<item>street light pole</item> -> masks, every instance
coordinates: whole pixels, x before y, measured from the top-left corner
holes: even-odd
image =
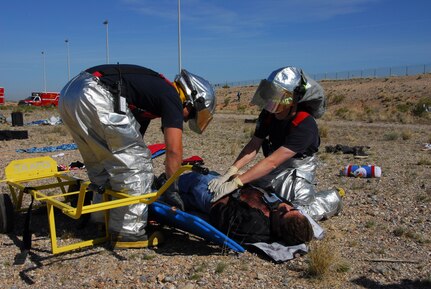
[[[180,0],[178,0],[178,58],[179,72],[180,75],[182,67],[181,58],[181,27],[180,10]]]
[[[45,54],[43,50],[41,53],[43,57],[43,70],[44,86],[44,92],[46,92],[46,71],[45,58]]]
[[[108,32],[108,20],[106,20],[102,23],[106,26],[106,63],[109,64],[109,49]]]
[[[70,61],[69,46],[69,41],[67,38],[65,41],[67,49],[67,60],[68,76],[68,81],[70,81]]]

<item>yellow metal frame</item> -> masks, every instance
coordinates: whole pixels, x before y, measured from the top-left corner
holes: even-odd
[[[47,209],[51,243],[51,250],[53,254],[57,254],[106,242],[110,239],[108,228],[109,214],[109,210],[120,207],[140,203],[151,204],[185,171],[192,170],[193,166],[189,165],[181,166],[175,174],[169,178],[163,186],[158,191],[149,193],[144,195],[134,196],[128,195],[127,193],[114,191],[107,189],[103,195],[103,202],[95,204],[84,205],[84,201],[88,186],[91,185],[89,181],[81,182],[79,191],[66,192],[66,187],[77,183],[78,179],[68,175],[68,171],[57,172],[57,162],[50,157],[41,157],[17,160],[11,161],[5,169],[5,175],[6,179],[1,181],[7,183],[10,190],[15,211],[23,211],[27,208],[22,208],[22,203],[24,194],[28,193],[36,200],[46,204]],[[62,213],[73,219],[79,219],[81,215],[86,214],[103,211],[105,214],[105,231],[104,236],[67,245],[59,246],[57,242],[57,238],[55,222],[54,208],[60,209]],[[73,195],[78,195],[78,199],[76,207],[71,206],[63,201],[62,198]],[[39,180],[49,180],[54,178],[57,181],[49,184],[32,186],[33,182]],[[61,188],[61,193],[57,194],[50,194],[44,193],[47,189]]]

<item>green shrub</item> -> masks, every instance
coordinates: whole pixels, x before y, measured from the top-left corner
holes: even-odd
[[[427,109],[430,108],[431,108],[431,98],[429,97],[422,97],[414,107],[412,110],[413,115],[417,116],[418,117],[423,117],[428,114]]]
[[[410,105],[408,104],[398,104],[396,107],[399,112],[403,112],[404,113],[409,111],[410,107]]]
[[[412,131],[408,130],[404,130],[403,132],[402,130],[401,136],[403,140],[406,140],[411,139],[412,135],[413,135]]]
[[[242,104],[240,104],[237,106],[237,110],[241,112],[244,112],[247,106]]]
[[[376,225],[374,221],[373,220],[369,220],[365,223],[365,227],[367,228],[371,228],[375,226]]]
[[[418,165],[423,165],[427,166],[431,165],[431,160],[427,159],[420,159],[417,164]]]
[[[402,236],[405,232],[405,228],[401,227],[398,227],[393,230],[393,234],[398,237]]]
[[[319,134],[321,138],[327,138],[328,136],[329,130],[328,126],[320,126],[319,129]]]
[[[227,263],[223,262],[221,262],[217,264],[217,268],[216,266],[215,272],[219,274],[223,272],[227,267]]]
[[[324,276],[329,270],[331,266],[338,263],[337,261],[338,257],[334,248],[327,243],[322,243],[318,244],[316,243],[310,251],[308,255],[308,266],[307,271],[310,276],[320,278]]]
[[[397,132],[389,132],[385,134],[384,134],[383,138],[385,139],[383,140],[390,141],[397,140],[399,136]]]
[[[335,114],[338,118],[339,117],[343,119],[346,119],[348,116],[350,112],[348,108],[342,107],[344,108],[340,108],[336,110]]]
[[[224,105],[225,107],[230,103],[231,99],[230,97],[226,97],[224,100]]]
[[[38,110],[42,110],[40,109],[42,108],[29,105],[18,105],[20,106],[16,106],[13,108],[13,112],[18,112],[29,113]]]
[[[341,262],[337,264],[336,264],[335,268],[336,272],[342,273],[346,273],[346,272],[350,271],[350,266],[349,262],[345,261],[344,261],[342,262]]]
[[[340,104],[345,98],[345,96],[343,95],[338,94],[336,95],[330,94],[328,97],[328,103],[331,104]]]

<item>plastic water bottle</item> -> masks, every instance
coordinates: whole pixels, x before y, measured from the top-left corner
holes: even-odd
[[[376,177],[379,178],[381,177],[382,171],[381,173],[381,168],[379,166],[371,165],[347,165],[342,172],[343,175],[351,177],[372,178]]]

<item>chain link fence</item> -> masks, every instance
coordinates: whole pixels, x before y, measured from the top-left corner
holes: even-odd
[[[404,76],[424,74],[431,73],[431,64],[425,64],[421,65],[414,65],[391,67],[376,68],[370,69],[357,70],[353,70],[334,72],[323,73],[313,74],[308,74],[317,81],[326,80],[342,80],[362,78],[374,78],[385,77]],[[258,80],[254,80],[231,82],[227,82],[223,83],[215,84],[215,87],[234,87],[238,86],[259,85],[260,79]]]

